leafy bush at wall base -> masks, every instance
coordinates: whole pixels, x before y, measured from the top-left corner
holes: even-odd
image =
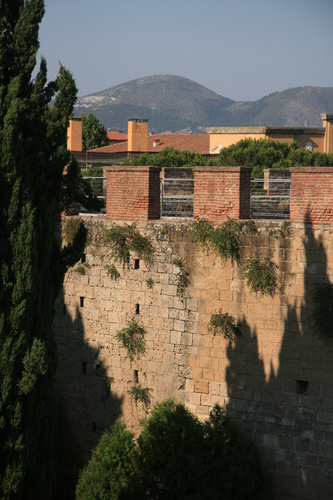
[[[76,490],[76,498],[84,500],[115,500],[121,498],[121,492],[127,484],[130,475],[133,469],[133,459],[132,455],[134,446],[134,442],[132,434],[126,430],[125,426],[122,422],[118,422],[109,430],[105,431],[96,448],[93,450],[92,457],[85,469],[81,471],[78,484]]]
[[[317,286],[313,294],[313,300],[315,307],[312,316],[312,320],[320,336],[324,336],[329,338],[333,338],[333,284],[329,283],[325,283]]]
[[[135,444],[130,435],[120,423],[104,434],[88,465],[81,473],[76,492],[76,499],[123,499],[127,500],[154,499],[165,500],[186,498],[196,500],[209,499],[240,500],[267,499],[267,478],[262,468],[260,455],[253,442],[246,440],[242,432],[217,404],[213,409],[207,422],[200,422],[183,404],[168,400],[155,406],[150,417],[143,424],[143,429]]]

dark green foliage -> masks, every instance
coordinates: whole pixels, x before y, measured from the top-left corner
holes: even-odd
[[[95,166],[97,167],[92,167],[90,168],[86,171],[82,171],[81,173],[82,177],[103,177],[103,167],[101,167]]]
[[[263,178],[263,170],[271,168],[276,169],[288,169],[292,167],[303,166],[333,166],[333,153],[329,154],[309,151],[303,148],[295,141],[289,146],[287,142],[280,142],[272,140],[266,140],[244,139],[235,144],[221,150],[219,154],[218,164],[230,166],[243,166],[252,167],[252,178]]]
[[[107,130],[91,112],[87,117],[83,112],[80,117],[82,121],[82,147],[83,151],[100,147],[108,145],[109,141],[107,135]]]
[[[97,447],[93,450],[92,457],[85,469],[81,472],[78,484],[76,490],[76,500],[115,500],[120,498],[120,494],[122,490],[126,485],[133,466],[132,457],[132,453],[134,446],[133,435],[127,431],[124,424],[118,422],[109,430],[105,431]]]
[[[0,3],[0,19],[2,35],[0,39],[0,223],[1,231],[0,250],[0,498],[52,498],[55,485],[55,463],[56,405],[52,389],[57,357],[52,327],[54,301],[59,292],[65,271],[82,252],[86,235],[84,226],[80,228],[72,244],[61,250],[55,238],[55,222],[63,207],[72,201],[77,191],[77,167],[70,159],[66,148],[67,128],[76,98],[77,89],[70,73],[61,65],[57,81],[47,83],[46,62],[42,60],[35,81],[31,80],[38,49],[38,27],[44,13],[44,0],[14,0]],[[63,177],[63,169],[68,164],[67,176]],[[48,105],[55,95],[53,107]]]
[[[314,310],[313,309],[312,319],[317,330],[320,336],[324,336],[328,338],[333,338],[333,284],[329,283],[325,283],[317,286],[313,294]]]
[[[217,404],[213,409],[207,421],[202,423],[182,404],[168,400],[155,406],[150,417],[146,421],[136,444],[130,441],[127,447],[127,456],[124,452],[124,446],[115,448],[126,431],[117,427],[104,435],[86,469],[81,474],[77,490],[77,499],[101,499],[108,498],[134,500],[143,499],[157,499],[161,500],[180,499],[242,500],[267,498],[266,485],[266,477],[262,470],[261,459],[256,446],[244,437],[243,433],[231,420]],[[107,462],[104,458],[111,455],[112,459]],[[113,482],[119,478],[118,483]]]
[[[235,318],[227,313],[222,313],[221,309],[220,311],[211,315],[210,324],[209,322],[208,329],[209,331],[213,331],[214,335],[219,334],[223,335],[227,339],[233,341],[236,337],[241,335],[239,328],[235,324]]]
[[[240,224],[233,219],[229,219],[229,220],[220,226],[215,229],[214,233],[212,233],[211,240],[212,247],[220,254],[222,260],[226,260],[230,258],[233,262],[234,259],[238,264],[240,262],[239,245],[239,240]]]
[[[150,289],[152,289],[154,284],[154,282],[152,278],[148,278],[146,281],[147,287]]]
[[[103,233],[103,242],[109,245],[111,257],[125,265],[129,263],[130,253],[131,251],[137,254],[139,259],[143,259],[147,263],[151,262],[154,252],[154,248],[149,239],[141,234],[137,229],[135,223],[130,224],[132,225],[123,224],[125,225],[119,225],[113,224],[110,229],[106,229]]]
[[[123,344],[124,347],[127,351],[127,356],[132,362],[135,356],[139,354],[144,354],[146,351],[144,336],[146,332],[144,328],[142,327],[132,318],[128,326],[129,327],[124,328],[116,333],[116,339]]]
[[[75,217],[70,217],[66,218],[62,225],[62,237],[65,243],[68,244],[73,244],[74,239],[77,234],[79,230],[81,225],[84,225],[84,222],[82,218],[74,216]]]
[[[197,218],[191,225],[190,232],[191,241],[202,246],[203,249],[207,249],[211,248],[218,252],[222,259],[223,260],[231,259],[233,261],[240,262],[240,251],[239,249],[240,245],[239,238],[243,228],[243,225],[233,219],[229,219],[220,226],[214,228],[212,224],[205,219],[201,219]]]
[[[131,387],[132,388],[126,392],[129,394],[136,404],[141,401],[145,407],[147,411],[150,405],[150,393],[152,392],[152,388],[146,387],[142,388],[140,384],[139,385],[135,385]]]
[[[116,279],[120,277],[120,273],[119,272],[113,264],[109,265],[106,265],[105,268],[106,269],[108,274],[112,279]]]
[[[192,242],[196,244],[201,246],[203,250],[208,249],[211,245],[211,239],[213,234],[215,230],[213,225],[206,219],[201,219],[196,217],[191,225],[190,230],[190,238]]]
[[[156,154],[142,153],[139,158],[134,158],[129,162],[125,160],[124,165],[139,166],[150,166],[173,167],[175,168],[180,167],[207,166],[205,165],[215,163],[213,162],[206,163],[208,162],[205,157],[198,153],[187,151],[181,151],[168,146],[159,153]]]
[[[269,295],[274,296],[278,285],[277,271],[277,266],[274,261],[273,262],[269,256],[267,256],[262,259],[259,256],[251,257],[246,260],[243,271],[244,276],[247,280],[247,284],[254,292],[258,292],[262,295]]]
[[[189,274],[186,270],[184,266],[184,264],[181,258],[178,257],[173,260],[173,264],[177,266],[179,269],[178,277],[177,290],[177,296],[182,300],[184,296],[185,291],[189,284]]]

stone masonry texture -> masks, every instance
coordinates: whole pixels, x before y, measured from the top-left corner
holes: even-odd
[[[249,289],[243,276],[241,266],[224,261],[213,251],[204,251],[191,243],[188,220],[164,220],[138,223],[137,228],[152,241],[155,251],[152,262],[147,264],[132,253],[129,263],[124,267],[111,260],[108,249],[101,244],[100,232],[112,223],[104,218],[85,217],[91,235],[84,259],[67,273],[63,289],[57,301],[54,328],[58,346],[58,366],[56,386],[64,411],[64,428],[72,447],[74,469],[79,467],[88,457],[104,429],[121,417],[135,434],[140,430],[139,422],[147,413],[141,402],[134,404],[128,392],[135,384],[151,388],[151,405],[170,397],[182,402],[201,419],[205,419],[215,403],[225,406],[227,412],[257,444],[271,478],[272,499],[332,499],[333,495],[332,425],[333,421],[333,341],[319,336],[314,327],[311,315],[313,308],[312,294],[317,284],[333,280],[333,228],[329,225],[292,223],[288,228],[277,222],[257,222],[255,233],[241,235],[241,257],[270,255],[278,267],[279,288],[274,296],[260,296]],[[127,326],[132,317],[145,328],[146,353],[132,362],[126,356],[126,351],[115,338],[116,332]],[[232,342],[208,330],[211,315],[220,311],[233,315],[243,335]],[[183,297],[177,297],[180,268],[173,262],[180,257],[190,278]],[[116,279],[109,276],[107,266],[114,263],[121,276]]]

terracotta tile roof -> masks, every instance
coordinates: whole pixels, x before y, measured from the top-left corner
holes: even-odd
[[[128,138],[127,134],[121,133],[112,132],[108,132],[107,134],[109,141],[127,141],[128,139]]]
[[[209,155],[209,134],[157,134],[148,137],[148,153],[157,153],[163,150],[164,148],[169,147],[183,151],[189,150],[190,151],[194,151],[203,155]],[[128,142],[126,141],[119,143],[87,151],[90,153],[106,153],[110,154],[123,153],[127,152]]]

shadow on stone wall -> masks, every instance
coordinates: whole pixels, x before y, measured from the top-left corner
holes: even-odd
[[[333,498],[332,474],[333,464],[330,454],[333,444],[332,435],[333,385],[332,341],[318,337],[311,320],[312,294],[316,285],[329,280],[327,268],[327,257],[321,237],[315,238],[313,227],[305,216],[305,228],[304,249],[305,255],[304,278],[304,298],[302,303],[295,303],[289,307],[284,324],[283,341],[278,356],[278,369],[271,367],[269,376],[265,375],[264,364],[256,330],[252,331],[244,318],[238,325],[244,335],[229,345],[227,351],[229,363],[226,374],[226,378],[230,399],[227,408],[228,414],[235,419],[260,448],[267,468],[274,476],[273,490],[278,493],[278,498],[299,498],[324,499]]]
[[[85,340],[86,336],[84,330],[80,307],[76,307],[74,318],[67,312],[62,293],[57,300],[56,306],[57,326],[55,332],[58,348],[58,364],[55,384],[55,388],[59,403],[59,452],[60,460],[58,470],[58,484],[57,499],[70,499],[75,497],[75,487],[77,483],[79,471],[87,462],[91,455],[91,451],[97,444],[104,430],[114,424],[122,413],[122,400],[112,390],[112,381],[107,375],[103,360],[108,354],[108,347],[97,342],[89,343]]]

